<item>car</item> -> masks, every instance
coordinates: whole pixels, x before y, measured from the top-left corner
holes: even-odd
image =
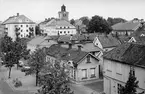
[[[24,66],[24,62],[20,61],[19,60],[19,65],[18,63],[19,67],[23,67]]]
[[[21,71],[24,72],[31,70],[30,69],[30,67],[25,65],[25,66],[22,67]]]

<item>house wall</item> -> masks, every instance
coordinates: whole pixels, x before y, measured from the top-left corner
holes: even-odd
[[[65,35],[76,34],[77,32],[75,27],[73,26],[56,26],[58,27],[52,26],[46,26],[44,32],[45,33],[48,35],[52,36],[55,35],[59,35],[57,34],[61,35]]]
[[[22,38],[29,37],[26,35],[29,35],[30,29],[29,31],[29,27],[33,27],[34,31],[33,30],[35,36],[35,24],[7,24],[4,26],[8,29],[5,31],[9,34],[7,35],[10,36],[14,41],[16,37],[15,30],[16,26],[21,29],[18,31],[20,33],[19,37]],[[27,26],[28,26],[28,27],[27,28]]]
[[[90,59],[91,63],[87,63],[87,58],[86,58],[81,61],[80,62],[78,66],[77,65],[76,76],[76,81],[85,81],[94,79],[98,79],[99,77],[99,61],[91,57]],[[87,79],[82,79],[83,77],[82,69],[83,71],[83,69],[87,69]],[[91,78],[90,68],[91,70],[91,68],[95,68],[95,77]]]
[[[107,94],[118,94],[118,84],[125,85],[126,81],[127,82],[129,75],[130,70],[130,66],[128,65],[116,62],[104,59],[104,92]],[[141,75],[145,73],[145,69],[137,67],[134,67],[135,73],[135,77],[136,75],[138,82],[139,80],[138,86],[139,84],[139,88],[136,90],[139,92],[143,92],[141,91],[145,90],[145,75]]]
[[[95,46],[97,46],[102,49],[103,49],[103,47],[98,38],[99,37],[96,37],[93,42]]]

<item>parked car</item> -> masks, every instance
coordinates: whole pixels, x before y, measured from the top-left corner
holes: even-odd
[[[30,67],[26,65],[24,65],[21,70],[22,72],[26,72],[26,71],[30,70]]]

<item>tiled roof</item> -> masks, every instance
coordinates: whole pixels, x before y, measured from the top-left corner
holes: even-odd
[[[69,21],[57,19],[53,19],[47,23],[46,22],[46,26],[70,26],[76,28],[68,22]]]
[[[78,49],[78,45],[81,45],[82,46],[81,50],[87,52],[92,52],[101,51],[101,49],[93,44],[94,43],[86,43],[84,44],[73,44],[72,47],[74,49]],[[68,44],[66,45],[67,44],[63,45],[60,46],[67,48],[68,48]]]
[[[112,29],[115,30],[125,30],[123,31],[128,30],[137,30],[140,25],[140,22],[134,22],[130,21],[128,22],[122,23],[118,23],[112,26]]]
[[[32,40],[27,43],[28,45],[32,45],[35,46],[39,45],[39,47],[49,47],[54,44],[56,44],[58,43],[53,40],[50,40],[49,39],[51,38],[49,38],[46,36],[47,37],[41,36],[36,36],[36,37],[32,39]],[[49,41],[48,43],[48,40],[49,40]]]
[[[14,16],[10,17],[1,24],[35,24],[35,23],[24,15],[20,15],[18,16]]]
[[[58,55],[62,60],[71,60],[75,63],[73,64],[76,64],[84,57],[88,54],[88,52],[80,51],[72,49],[64,48],[57,44],[58,45],[55,44],[53,45],[47,49],[47,54],[49,55],[57,58]]]
[[[145,68],[145,61],[144,63],[145,57],[145,53],[144,55],[145,51],[145,45],[135,44],[131,43],[133,44],[126,43],[124,44],[123,44],[114,49],[110,51],[106,54],[105,53],[104,58],[111,60],[113,60],[121,63],[133,65],[139,66],[138,65]]]
[[[104,35],[100,35],[98,36],[97,36],[99,40],[103,47],[104,48],[115,47],[119,45],[120,43],[120,41],[111,35],[106,35],[108,36]]]

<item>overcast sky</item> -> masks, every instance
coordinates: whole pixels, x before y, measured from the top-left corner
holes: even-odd
[[[97,15],[105,17],[103,18],[112,17],[120,17],[129,20],[136,18],[145,19],[145,0],[0,0],[0,21],[4,21],[5,20],[10,16],[16,15],[16,13],[18,13],[23,14],[29,18],[34,21],[40,21],[50,17],[58,17],[58,12],[63,4],[66,5],[66,9],[69,13],[69,19],[73,19],[71,18],[77,19],[83,16],[87,16],[91,18],[92,16]]]

